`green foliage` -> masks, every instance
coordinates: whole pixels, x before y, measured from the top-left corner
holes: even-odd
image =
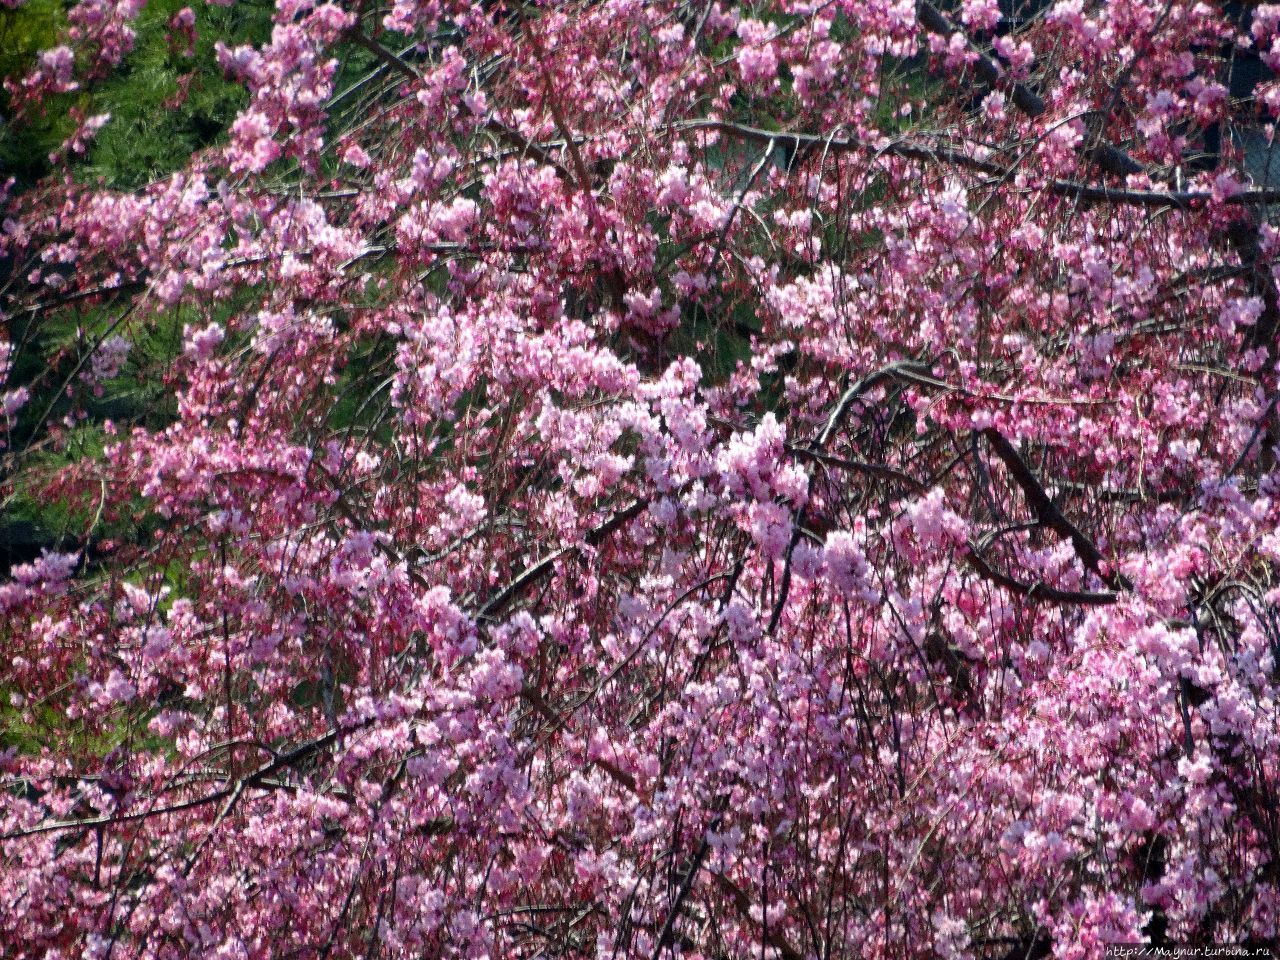
[[[176,416],[176,401],[165,385],[165,371],[181,351],[183,324],[193,317],[181,309],[165,310],[133,324],[122,321],[119,304],[86,309],[68,309],[42,315],[37,323],[30,320],[14,329],[15,339],[27,344],[18,354],[11,381],[29,386],[33,398],[19,414],[17,427],[7,440],[19,458],[15,471],[0,491],[0,561],[18,562],[37,554],[40,548],[66,548],[102,538],[134,542],[147,525],[113,523],[101,517],[98,502],[70,502],[45,490],[47,480],[68,468],[100,459],[108,439],[105,424],[108,419],[126,429],[134,424],[160,430]],[[131,343],[130,355],[117,375],[97,385],[86,384],[79,375],[90,368],[93,348],[109,335],[125,336]],[[70,428],[57,426],[70,416],[75,425]]]
[[[94,95],[94,113],[109,112],[112,118],[94,142],[83,170],[85,177],[102,177],[110,187],[133,188],[180,168],[194,152],[219,141],[248,96],[242,85],[225,79],[215,60],[214,45],[219,39],[228,46],[263,43],[272,29],[268,8],[238,3],[229,9],[200,4],[193,6],[196,16],[196,41],[189,55],[186,38],[170,29],[171,17],[186,5],[185,0],[152,0],[136,22],[137,38],[134,51]]]
[[[130,718],[121,710],[116,722],[95,731],[88,722],[69,720],[58,703],[43,702],[31,707],[13,707],[11,698],[16,691],[0,687],[0,751],[13,748],[26,755],[37,755],[54,744],[65,745],[67,749],[83,755],[103,757],[127,742],[135,749],[174,755],[173,740],[157,736],[147,731],[147,723],[159,710],[152,710],[138,717]]]
[[[35,557],[41,549],[66,548],[105,538],[130,541],[146,535],[148,523],[122,525],[101,518],[99,504],[74,502],[48,494],[47,480],[67,468],[100,459],[106,439],[105,420],[159,430],[177,414],[174,396],[165,387],[165,372],[181,349],[183,323],[193,319],[177,309],[136,319],[121,317],[122,303],[11,316],[7,336],[17,347],[8,383],[29,387],[32,396],[9,437],[5,462],[0,464],[0,568]],[[231,9],[191,3],[195,18],[194,36],[172,26],[174,16],[189,0],[151,0],[133,25],[136,33],[133,49],[113,72],[81,90],[49,99],[40,110],[12,121],[12,98],[0,90],[0,179],[15,176],[21,191],[52,171],[49,158],[74,133],[78,117],[108,113],[112,117],[73,165],[75,176],[113,189],[134,190],[183,166],[194,152],[219,141],[249,95],[241,85],[226,78],[216,62],[215,44],[261,44],[271,32],[271,5],[238,2]],[[61,44],[66,26],[64,0],[29,0],[17,9],[0,9],[0,76],[18,80],[34,68],[40,52]],[[80,380],[95,346],[111,334],[126,336],[133,347],[120,374],[95,388]],[[58,426],[69,416],[75,427]]]
[[[87,116],[108,113],[111,117],[76,168],[79,177],[121,189],[134,189],[180,168],[194,152],[219,141],[248,96],[243,86],[225,78],[215,59],[214,44],[220,40],[229,46],[263,43],[271,33],[270,7],[241,3],[225,8],[195,3],[195,42],[171,26],[173,16],[187,4],[187,0],[151,0],[135,22],[136,38],[133,49],[116,70],[88,90],[55,98],[41,115],[27,118],[0,133],[0,166],[28,184],[49,171],[48,157],[76,128],[69,112],[76,107]],[[31,69],[40,51],[57,45],[65,18],[60,0],[31,0],[16,10],[0,11],[0,76],[19,77]],[[0,113],[8,113],[8,98],[0,94]]]
[[[30,182],[48,170],[48,154],[57,148],[75,129],[68,111],[83,97],[63,94],[38,115],[29,117],[19,126],[9,126],[10,97],[0,89],[0,152],[0,175],[17,177],[21,182]],[[56,46],[66,19],[61,0],[29,0],[17,9],[0,9],[0,77],[19,78],[32,68],[40,51]]]
[[[33,62],[37,52],[56,45],[59,31],[65,20],[61,0],[30,0],[16,9],[0,9],[0,75],[9,76],[24,70]]]

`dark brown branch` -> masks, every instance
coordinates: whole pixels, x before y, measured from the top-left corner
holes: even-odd
[[[1250,206],[1269,203],[1274,191],[1263,190],[1242,193],[1223,201],[1243,206],[1244,214],[1225,228],[1225,237],[1246,268],[1251,290],[1264,301],[1264,310],[1254,328],[1252,346],[1262,345],[1267,353],[1266,369],[1274,369],[1277,357],[1276,331],[1280,328],[1280,291],[1267,258],[1262,256],[1258,236],[1259,224]],[[1105,172],[1123,176],[1145,172],[1144,168],[1127,153],[1109,142],[1098,140],[1082,153]],[[1272,403],[1263,419],[1265,438],[1262,453],[1263,465],[1269,469],[1274,465],[1274,449],[1280,442],[1280,410]],[[957,31],[951,22],[927,0],[920,0],[917,6],[920,20],[926,28],[949,36]],[[1041,99],[1028,91],[1020,94],[1015,87],[1013,102],[1027,117],[1036,118],[1045,112],[1045,105]],[[980,56],[977,70],[987,83],[999,80],[999,68],[988,58]]]
[[[957,149],[901,141],[876,144],[803,132],[773,131],[725,121],[707,119],[686,121],[675,125],[675,129],[686,131],[711,130],[752,142],[789,145],[796,151],[864,152],[926,162],[940,162],[985,174],[1003,181],[1011,179],[1016,171],[1012,168],[978,158]],[[1042,189],[1053,195],[1089,203],[1102,203],[1145,207],[1185,209],[1214,202],[1214,193],[1207,191],[1169,191],[1130,189],[1082,183],[1070,180],[1054,179],[1043,184]],[[1280,189],[1248,190],[1216,200],[1223,205],[1246,207],[1280,203]]]
[[[1003,86],[1009,90],[1011,102],[1023,113],[1033,120],[1041,116],[1048,110],[1044,100],[1023,83],[1006,83],[1001,69],[989,56],[975,47],[965,36],[967,44],[977,55],[973,69],[986,88],[992,89]],[[1143,172],[1143,168],[1124,151],[1102,140],[1083,151],[1085,156],[1105,171],[1117,176],[1127,176]],[[917,13],[920,23],[928,30],[948,38],[957,33],[964,35],[939,9],[927,0],[917,2]]]
[[[68,294],[56,300],[38,303],[16,309],[9,316],[14,317],[38,313],[59,308],[81,300],[96,297],[108,297],[116,294],[135,293],[144,288],[147,282],[145,278],[113,285],[96,287]]]
[[[361,31],[357,26],[348,31],[347,36],[351,41],[368,51],[387,66],[409,79],[416,81],[422,81],[422,76],[417,69],[401,57]]]
[[[982,578],[1029,600],[1068,605],[1100,606],[1114,604],[1118,598],[1117,594],[1110,592],[1073,591],[1056,588],[1040,582],[1029,584],[1017,580],[991,566],[971,542],[966,558]]]
[[[1060,511],[1019,452],[1006,438],[992,427],[981,432],[1013,477],[1039,521],[1071,542],[1077,555],[1089,570],[1095,574],[1114,590],[1127,590],[1132,586],[1122,575],[1104,572],[1105,559],[1096,544]]]
[[[331,745],[336,739],[340,731],[332,730],[325,734],[302,744],[294,749],[277,757],[246,776],[229,783],[221,789],[200,797],[163,807],[70,821],[58,821],[0,835],[0,841],[59,831],[88,829],[116,825],[189,810],[226,800],[240,793],[249,786],[276,787],[267,780],[277,773],[293,767]]]
[[[917,15],[921,25],[930,31],[948,38],[960,31],[936,6],[924,0],[917,3]],[[1011,99],[1018,109],[1030,117],[1035,118],[1045,113],[1047,108],[1043,100],[1025,85],[1020,83],[1007,84]],[[975,50],[978,55],[974,63],[974,69],[979,79],[990,88],[1001,86],[1002,70],[988,55]]]
[[[693,882],[704,862],[710,849],[709,834],[719,830],[722,818],[721,814],[717,813],[704,834],[677,891],[676,896],[671,904],[655,945],[651,960],[657,960],[663,952],[674,940],[674,925],[692,888]],[[719,806],[723,809],[723,801]]]
[[[573,183],[574,179],[564,167],[542,148],[493,116],[484,121],[485,128],[512,146],[541,163],[552,167],[561,178]],[[368,51],[389,67],[395,70],[407,79],[418,82],[422,81],[422,76],[414,66],[355,27],[347,35],[350,40]],[[570,139],[568,145],[571,153],[576,153],[576,144]]]
[[[475,615],[475,620],[492,619],[501,614],[509,604],[529,587],[550,573],[557,561],[578,549],[575,545],[567,545],[557,550],[518,573],[505,587],[483,604]],[[584,544],[597,548],[609,535],[641,513],[648,505],[647,499],[640,499],[588,532],[584,537]]]
[[[1277,332],[1280,327],[1280,290],[1277,286],[1272,268],[1272,259],[1262,254],[1258,226],[1251,215],[1231,224],[1226,231],[1226,238],[1247,270],[1247,280],[1251,289],[1263,302],[1263,310],[1252,330],[1249,345],[1255,347],[1261,346],[1266,352],[1267,362],[1263,369],[1274,369],[1277,358]],[[1274,394],[1261,419],[1263,438],[1260,455],[1263,466],[1269,470],[1274,466],[1274,449],[1280,442],[1280,419],[1277,415],[1276,400]],[[1244,453],[1253,443],[1252,438]]]
[[[845,390],[816,441],[808,449],[814,452],[822,452],[827,447],[852,403],[861,396],[888,380],[907,372],[928,372],[929,366],[916,361],[900,361],[888,365],[864,377]]]
[[[713,872],[711,877],[730,900],[741,916],[754,924],[760,925],[752,916],[750,899],[739,887],[721,873]],[[803,960],[803,955],[777,933],[770,931],[767,938],[768,945],[777,951],[784,960]]]
[[[926,493],[928,489],[925,484],[896,468],[887,465],[847,459],[788,443],[785,448],[797,458],[814,461],[838,468],[867,474],[885,479],[896,480],[908,486],[916,493]]]
[[[862,395],[904,370],[928,369],[916,361],[898,361],[867,375],[847,388],[831,413],[818,438],[809,445],[809,452],[819,454],[824,451],[839,428],[850,406]],[[805,523],[805,509],[802,505],[791,514],[793,531],[786,554],[776,600],[773,605],[767,632],[773,634],[776,630],[788,600],[792,578],[792,561],[795,549],[802,536]]]

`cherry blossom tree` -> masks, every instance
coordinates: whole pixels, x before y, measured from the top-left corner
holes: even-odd
[[[1106,942],[1273,942],[1280,933],[1280,371],[1274,191],[1264,162],[1280,103],[1280,7],[1149,0],[869,0],[324,3],[278,0],[269,40],[215,51],[248,98],[226,136],[143,190],[118,190],[83,173],[83,155],[110,119],[85,107],[44,180],[5,187],[0,483],[65,504],[72,534],[15,564],[1,583],[0,952],[9,957],[139,957],[1094,958]],[[7,82],[9,135],[54,103],[126,67],[142,0],[83,0],[68,11],[61,42]],[[97,395],[130,377],[157,385],[141,413],[107,417]],[[59,323],[80,331],[67,347],[41,354],[39,332]],[[173,17],[174,43],[194,44],[196,13]],[[91,428],[103,442],[49,466]]]

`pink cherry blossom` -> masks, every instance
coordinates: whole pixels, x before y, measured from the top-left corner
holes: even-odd
[[[5,183],[0,231],[0,497],[3,738],[0,748],[0,953],[23,957],[227,957],[994,958],[1103,958],[1108,943],[1273,943],[1280,934],[1280,722],[1280,290],[1274,173],[1261,164],[1280,106],[1280,6],[1060,0],[1020,14],[990,0],[697,3],[621,0],[516,6],[457,0],[399,0],[389,5],[280,0],[259,44],[215,42],[212,66],[244,90],[224,133],[175,171],[132,191],[96,179],[93,137],[118,122],[86,107],[115,69],[137,69],[138,0],[82,0],[5,87],[14,131],[68,108],[70,138],[39,183]],[[1243,97],[1223,51],[1262,75]],[[195,6],[172,17],[191,46],[204,19]]]

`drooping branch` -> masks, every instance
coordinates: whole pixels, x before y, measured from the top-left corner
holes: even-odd
[[[916,493],[927,493],[926,485],[903,471],[889,465],[853,460],[827,454],[817,450],[812,450],[800,445],[788,443],[785,448],[799,459],[813,461],[837,468],[890,480],[895,480],[902,483]]]
[[[216,791],[185,801],[161,807],[151,807],[136,811],[90,818],[46,823],[0,835],[0,840],[9,840],[46,833],[99,828],[174,814],[225,801],[243,792],[244,788],[268,786],[271,777],[280,772],[294,768],[335,743],[340,735],[354,732],[368,723],[351,726],[344,730],[333,730],[305,742],[282,754],[248,774],[230,782]]]
[[[1086,567],[1114,590],[1126,590],[1131,586],[1123,575],[1104,571],[1105,559],[1094,542],[1061,512],[1016,448],[994,428],[983,430],[983,435],[1009,471],[1041,524],[1052,529],[1071,542],[1077,554]]]
[[[1274,370],[1278,354],[1276,331],[1280,328],[1280,287],[1267,258],[1262,256],[1259,238],[1259,220],[1251,207],[1276,202],[1269,198],[1275,191],[1245,191],[1230,199],[1244,208],[1240,217],[1227,224],[1223,234],[1246,268],[1251,290],[1263,301],[1264,309],[1255,326],[1253,342],[1265,349],[1268,362],[1263,369]],[[1124,150],[1100,137],[1094,137],[1082,153],[1105,172],[1123,176],[1146,173],[1146,169]],[[1270,403],[1262,419],[1266,436],[1262,454],[1263,463],[1270,467],[1274,462],[1274,449],[1280,442],[1280,408]],[[926,28],[947,36],[964,35],[928,0],[919,0],[917,8],[920,21]],[[1046,105],[1038,96],[1014,86],[1013,103],[1029,118],[1034,119],[1045,113]],[[978,54],[978,74],[985,82],[994,83],[1000,79],[1000,70],[986,55]],[[1251,194],[1259,199],[1245,201]],[[966,42],[972,48],[972,42],[965,36]]]
[[[952,147],[899,140],[871,143],[845,138],[798,131],[773,131],[742,124],[712,119],[698,119],[673,124],[673,128],[682,131],[710,130],[751,142],[788,146],[797,153],[806,152],[859,153],[956,166],[986,175],[1001,182],[1009,181],[1019,171]],[[1011,188],[1031,192],[1045,191],[1053,195],[1086,203],[1122,205],[1150,208],[1191,209],[1213,203],[1237,207],[1264,206],[1280,202],[1280,189],[1253,189],[1226,195],[1200,190],[1147,190],[1116,187],[1054,178],[1041,184]]]
[[[577,546],[569,545],[558,549],[521,571],[498,592],[483,604],[474,615],[476,620],[492,620],[501,614],[513,600],[552,571],[556,562],[577,550]],[[638,500],[589,531],[582,540],[588,546],[597,547],[612,533],[642,513],[648,506],[648,500]]]
[[[986,559],[975,544],[970,543],[966,558],[981,577],[1027,600],[1069,605],[1102,606],[1114,604],[1118,599],[1118,594],[1110,592],[1079,591],[1065,590],[1039,582],[1028,584],[1018,580],[994,568]]]
[[[531,141],[493,115],[489,115],[484,122],[484,127],[499,138],[522,153],[555,170],[561,179],[572,184],[577,182],[571,173],[544,148]],[[422,82],[423,76],[411,63],[362,31],[356,25],[346,34],[350,40],[370,52],[385,64],[412,82]],[[575,151],[577,146],[570,142],[569,147]]]
[[[968,37],[929,0],[917,0],[917,13],[921,24],[927,29],[948,38],[958,35],[964,37],[966,44],[975,55],[974,69],[982,83],[989,89],[995,89],[1003,85],[1009,88],[1013,104],[1029,118],[1035,119],[1045,114],[1048,108],[1044,100],[1023,83],[1009,83],[1005,78],[1002,70],[986,53],[978,49]],[[1084,154],[1106,172],[1121,177],[1142,173],[1144,168],[1123,150],[1110,143],[1101,140],[1086,147]]]
[[[928,30],[948,38],[958,34],[963,35],[956,25],[932,3],[927,0],[917,0],[917,15],[921,24]],[[1011,98],[1017,107],[1030,117],[1035,118],[1046,112],[1047,107],[1042,98],[1021,82],[1008,84],[1011,94]],[[970,42],[969,47],[976,53],[974,69],[980,80],[990,88],[994,88],[1004,82],[1003,72],[987,54],[976,50]]]

